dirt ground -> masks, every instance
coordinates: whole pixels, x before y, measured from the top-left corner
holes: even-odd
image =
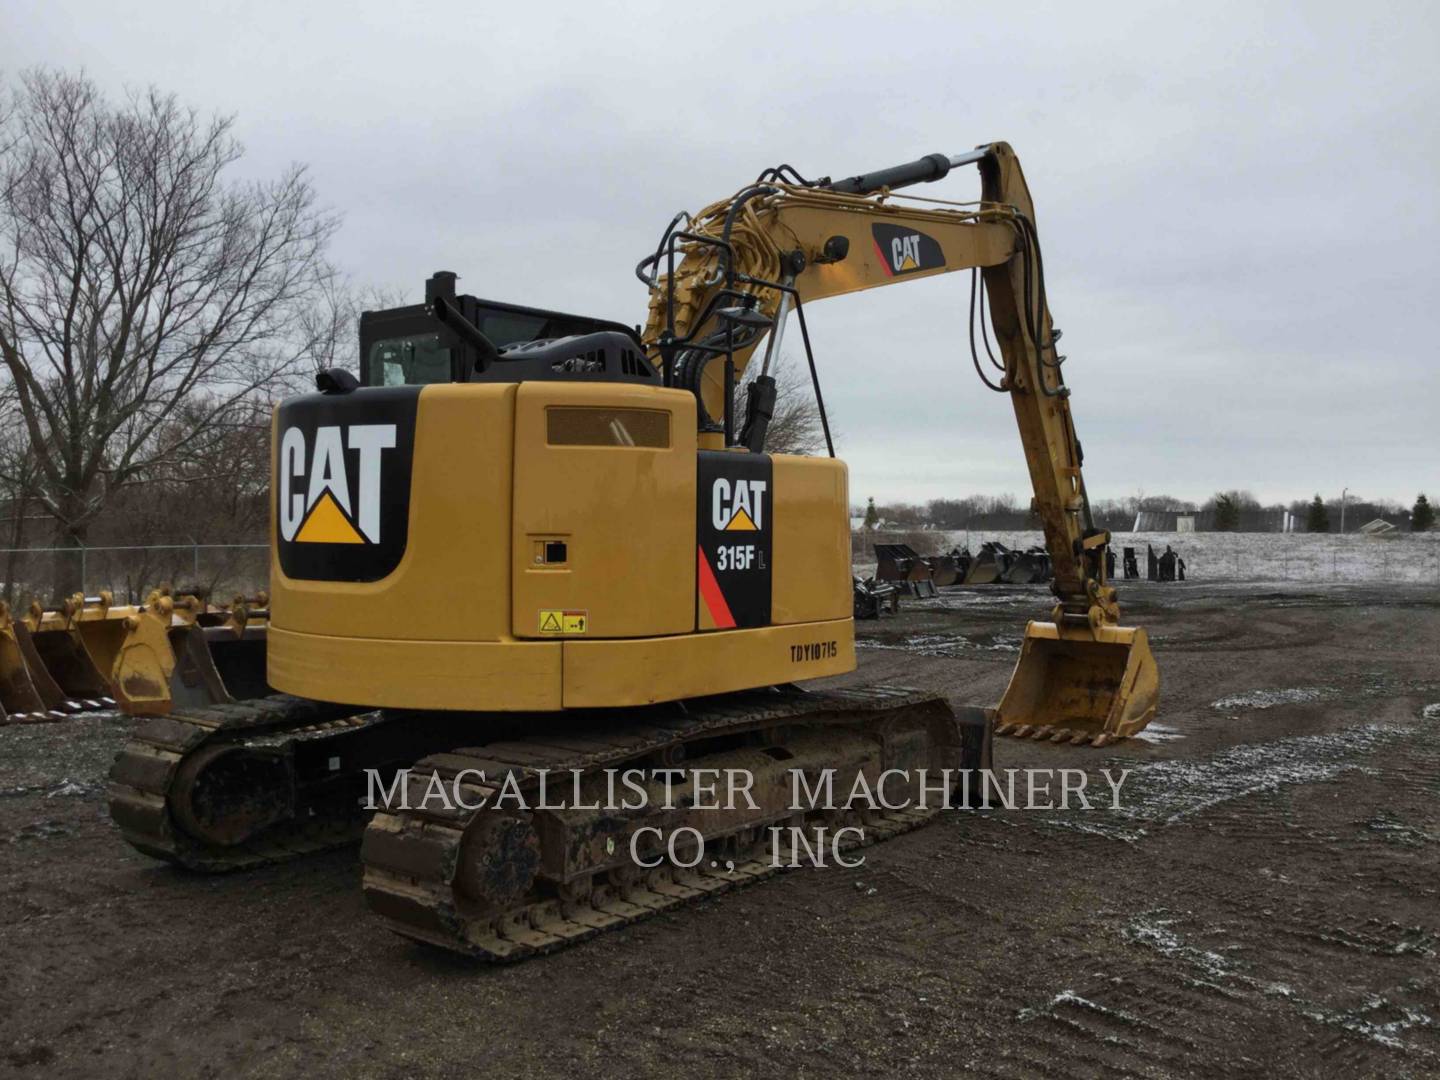
[[[0,730],[0,1075],[267,1076],[788,1075],[1437,1075],[1440,1063],[1440,593],[1432,586],[1221,586],[1193,583],[1125,589],[1126,619],[1149,628],[1164,680],[1161,717],[1144,738],[1101,750],[1001,740],[996,767],[1128,768],[1121,810],[947,813],[933,825],[868,850],[864,867],[800,870],[526,964],[492,969],[411,944],[382,930],[362,908],[354,850],[215,879],[165,869],[126,847],[106,817],[103,777],[130,724],[117,716]],[[942,688],[958,702],[994,703],[1004,687],[1025,618],[1044,610],[1039,589],[959,590],[862,629],[860,680]]]

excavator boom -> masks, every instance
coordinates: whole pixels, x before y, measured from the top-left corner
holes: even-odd
[[[753,413],[737,433],[730,393],[772,324],[757,396],[763,393],[789,311],[798,310],[802,331],[804,303],[963,269],[981,275],[999,355],[994,389],[1010,395],[1053,570],[1056,602],[1049,621],[1030,623],[1009,688],[999,707],[996,729],[1003,733],[1100,744],[1139,731],[1154,715],[1158,697],[1157,670],[1143,630],[1120,627],[1115,591],[1106,579],[1107,532],[1095,528],[1082,474],[1083,459],[1048,304],[1034,206],[1018,160],[1008,144],[996,142],[957,156],[937,155],[844,180],[808,182],[782,169],[688,219],[677,217],[654,254],[637,269],[651,288],[649,320],[644,336],[668,383],[695,390],[702,414],[701,445],[716,449],[741,443],[757,450]],[[941,178],[955,167],[978,164],[983,194],[979,203],[959,204],[897,195],[894,189]],[[974,288],[972,284],[971,331],[974,349]]]

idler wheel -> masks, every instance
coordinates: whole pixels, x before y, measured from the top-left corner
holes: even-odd
[[[293,816],[293,781],[287,760],[278,755],[257,753],[243,747],[217,746],[199,752],[181,765],[171,810],[178,824],[195,838],[212,845],[229,847],[241,844],[265,828]]]
[[[466,829],[455,877],[455,886],[465,896],[480,903],[502,909],[521,901],[532,887],[540,863],[540,841],[529,819],[507,814],[483,814]]]

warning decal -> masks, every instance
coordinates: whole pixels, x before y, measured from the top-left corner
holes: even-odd
[[[588,611],[581,610],[541,609],[538,616],[538,632],[543,635],[576,635],[588,633]]]

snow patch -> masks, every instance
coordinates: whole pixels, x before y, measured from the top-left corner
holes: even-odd
[[[888,642],[872,640],[857,641],[857,647],[867,649],[898,650],[934,657],[955,658],[978,652],[1018,653],[1019,643],[1004,640],[985,642],[976,641],[962,635],[932,633],[907,635],[897,642]]]
[[[1335,1026],[1391,1049],[1430,1053],[1399,1039],[1400,1034],[1414,1027],[1427,1027],[1435,1021],[1419,1009],[1394,1005],[1379,995],[1370,998],[1360,1007],[1342,1012],[1328,1012],[1320,1009],[1308,1010],[1304,1013],[1308,1018],[1329,1026]],[[1376,1013],[1396,1017],[1393,1019],[1371,1018],[1367,1015]]]
[[[1166,956],[1178,958],[1199,968],[1212,977],[1226,977],[1233,974],[1223,957],[1217,953],[1187,945],[1172,928],[1178,920],[1171,918],[1164,918],[1155,912],[1147,912],[1139,916],[1122,930],[1122,937],[1128,942],[1152,949]]]
[[[1138,741],[1153,743],[1160,743],[1184,739],[1185,735],[1173,727],[1162,723],[1153,722],[1132,737]]]
[[[65,777],[59,786],[46,793],[46,798],[81,796],[89,794],[92,789],[88,785],[79,784]]]
[[[1139,1024],[1140,1020],[1132,1014],[1120,1009],[1112,1009],[1083,997],[1071,990],[1065,989],[1056,994],[1045,1006],[1021,1009],[1017,1014],[1017,1019],[1026,1022],[1041,1017],[1053,1017],[1058,1006],[1068,1005],[1133,1024]]]
[[[1181,823],[1225,803],[1293,785],[1325,782],[1349,770],[1367,770],[1358,761],[1401,730],[1374,723],[1361,728],[1233,746],[1209,759],[1196,761],[1171,759],[1132,765],[1121,787],[1118,809],[1086,818],[1086,831],[1132,842],[1152,830]],[[1056,827],[1074,828],[1073,820],[1058,815],[1047,823]]]
[[[1336,692],[1333,688],[1321,687],[1299,687],[1295,688],[1260,690],[1244,692],[1219,699],[1211,704],[1212,708],[1224,711],[1243,709],[1262,710],[1290,704],[1296,704],[1324,700],[1335,696]]]

